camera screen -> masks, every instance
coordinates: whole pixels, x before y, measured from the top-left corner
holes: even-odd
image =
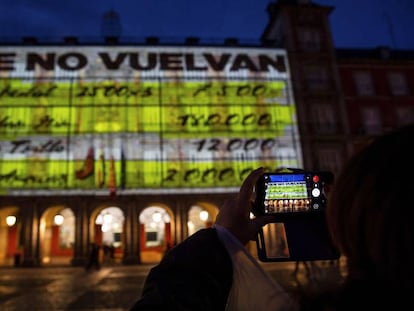
[[[278,172],[264,173],[257,182],[255,188],[256,200],[253,212],[257,215],[275,215],[274,221],[261,228],[256,238],[258,256],[261,261],[268,262],[308,260],[329,260],[339,258],[340,254],[332,243],[326,224],[325,211],[327,200],[326,194],[333,183],[333,173],[325,171],[305,171],[296,172]]]
[[[263,212],[267,214],[278,213],[282,213],[303,212],[319,210],[324,207],[325,199],[323,192],[323,185],[318,174],[304,173],[291,173],[285,174],[271,173],[267,173],[263,175],[261,183],[259,187],[259,197],[262,203]]]
[[[266,175],[264,182],[265,182],[265,192],[264,203],[265,213],[284,212],[301,211],[305,211],[309,209],[310,200],[304,174],[285,174],[283,175]]]

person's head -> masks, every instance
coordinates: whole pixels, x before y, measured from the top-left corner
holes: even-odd
[[[347,258],[350,277],[370,278],[381,283],[385,282],[392,288],[412,287],[414,272],[414,202],[414,124],[385,134],[375,140],[349,160],[336,180],[329,197],[327,211],[327,222],[334,241],[343,255]]]

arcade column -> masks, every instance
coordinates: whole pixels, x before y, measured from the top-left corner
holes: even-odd
[[[122,262],[125,264],[141,264],[140,251],[140,244],[139,215],[137,211],[138,209],[134,203],[130,203],[123,212],[125,212],[124,233],[124,252]]]
[[[38,206],[34,204],[30,207],[26,207],[21,210],[21,238],[23,249],[22,260],[21,265],[28,267],[41,266],[40,253],[40,224]]]
[[[79,207],[73,209],[75,216],[75,233],[74,254],[71,263],[74,266],[85,266],[89,255],[89,220],[86,206],[82,206],[79,201]]]

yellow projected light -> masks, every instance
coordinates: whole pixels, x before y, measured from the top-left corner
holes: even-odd
[[[33,74],[23,78],[15,74],[0,79],[0,193],[6,193],[11,190],[61,190],[82,189],[86,190],[113,189],[159,189],[208,188],[215,189],[239,186],[250,171],[260,166],[272,170],[279,166],[300,167],[300,155],[295,106],[291,100],[289,80],[286,76],[273,77],[259,73],[251,77],[243,73],[236,77],[233,73],[212,77],[207,74],[174,76],[156,70],[153,75],[104,78],[97,76],[84,76],[83,71],[73,71],[70,78]],[[220,62],[209,59],[216,67]]]

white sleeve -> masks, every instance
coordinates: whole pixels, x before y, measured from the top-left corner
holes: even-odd
[[[227,311],[242,311],[246,310],[265,311],[299,310],[298,304],[285,290],[272,276],[267,273],[257,261],[234,235],[225,228],[219,225],[213,224],[218,234],[219,239],[223,244],[227,250],[231,258],[233,265],[233,281],[231,290],[228,299]]]

